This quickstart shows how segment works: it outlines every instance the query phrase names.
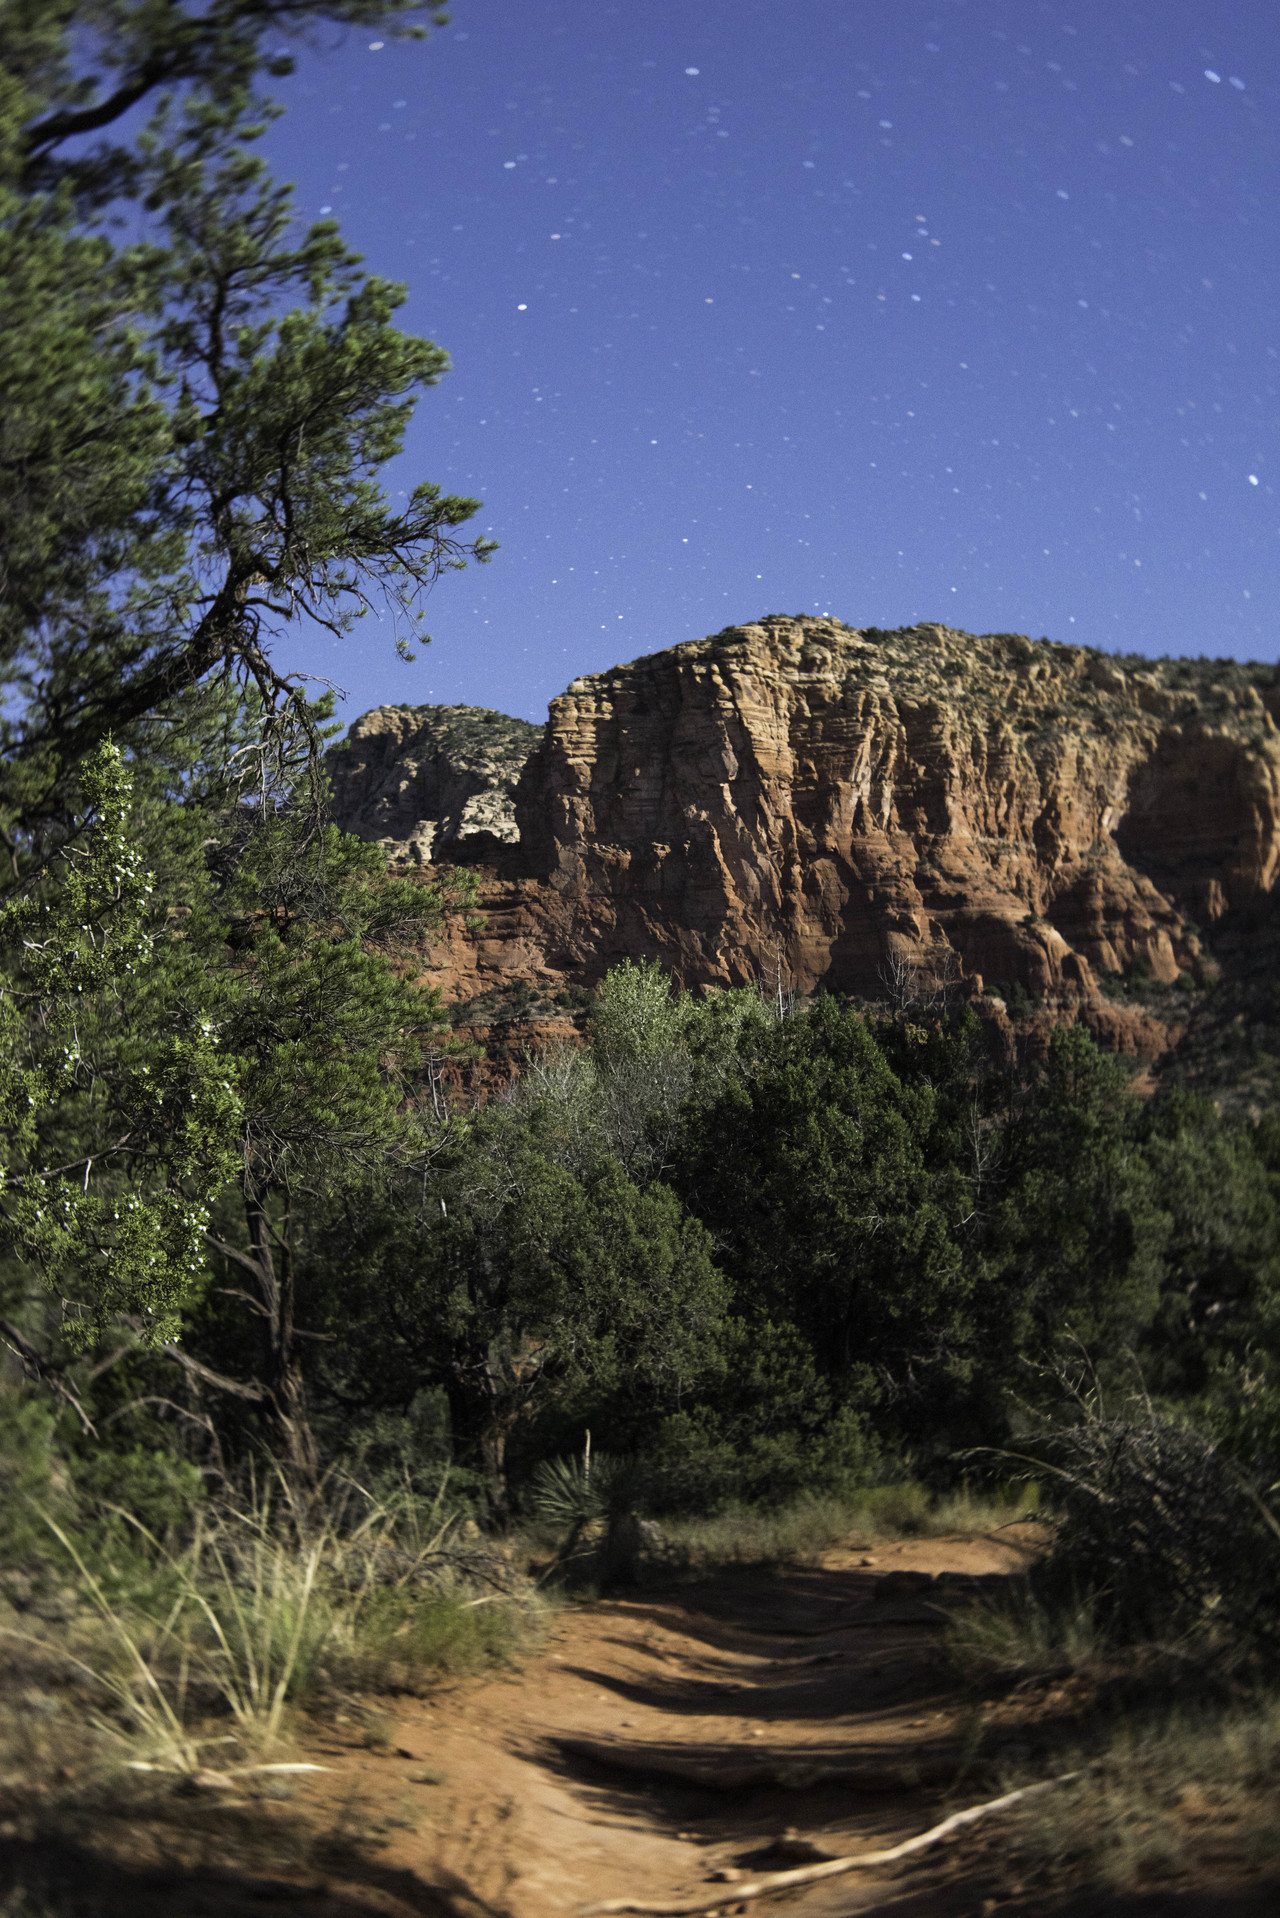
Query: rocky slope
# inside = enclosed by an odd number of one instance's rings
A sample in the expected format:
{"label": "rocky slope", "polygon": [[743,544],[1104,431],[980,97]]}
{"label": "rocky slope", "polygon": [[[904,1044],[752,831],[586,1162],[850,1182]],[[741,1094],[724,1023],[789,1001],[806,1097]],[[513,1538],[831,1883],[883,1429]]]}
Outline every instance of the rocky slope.
{"label": "rocky slope", "polygon": [[[814,618],[772,617],[577,680],[552,705],[544,735],[516,721],[489,799],[504,838],[484,877],[485,931],[455,934],[436,958],[450,997],[532,1000],[588,983],[624,954],[658,956],[685,985],[764,982],[878,995],[905,977],[949,979],[970,995],[1075,1009],[1114,1044],[1153,1050],[1127,992],[1189,995],[1215,976],[1217,935],[1267,908],[1280,864],[1280,681],[1276,667],[1219,661],[1125,659],[1005,634],[977,637],[932,624],[887,633]],[[430,792],[454,794],[448,751],[422,752],[468,709],[385,709],[356,724],[336,789],[341,823],[422,859],[453,856],[480,791],[411,820]],[[478,779],[478,759],[457,757],[460,778]]]}
{"label": "rocky slope", "polygon": [[513,799],[516,782],[527,758],[542,736],[542,727],[488,709],[444,705],[379,707],[354,722],[345,740],[328,754],[334,814],[347,831],[384,846],[394,861],[419,865],[491,855],[518,838]]}

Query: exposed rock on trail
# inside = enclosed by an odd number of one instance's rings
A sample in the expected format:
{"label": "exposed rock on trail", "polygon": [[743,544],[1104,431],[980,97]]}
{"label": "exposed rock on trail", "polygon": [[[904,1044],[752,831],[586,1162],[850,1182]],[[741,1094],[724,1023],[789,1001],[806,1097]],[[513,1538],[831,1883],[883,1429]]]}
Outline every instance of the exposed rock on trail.
{"label": "exposed rock on trail", "polygon": [[[543,736],[519,722],[494,758],[489,795],[457,800],[438,745],[464,708],[390,708],[365,716],[333,758],[338,821],[417,860],[457,857],[469,838],[484,857],[481,931],[455,928],[431,964],[450,1001],[521,999],[525,1018],[547,1017],[557,991],[592,982],[623,956],[657,956],[685,986],[751,981],[879,994],[895,968],[948,978],[1007,1025],[1005,1006],[989,988],[1041,998],[1053,1016],[1084,1017],[1107,1045],[1152,1056],[1186,1023],[1108,998],[1100,987],[1127,977],[1191,989],[1216,976],[1209,943],[1267,906],[1280,868],[1280,682],[1277,667],[1214,661],[1124,659],[1005,634],[977,637],[932,624],[888,633],[815,618],[771,617],[577,680],[553,702]],[[487,809],[482,841],[462,815]],[[473,756],[457,776],[477,780],[483,769]]]}

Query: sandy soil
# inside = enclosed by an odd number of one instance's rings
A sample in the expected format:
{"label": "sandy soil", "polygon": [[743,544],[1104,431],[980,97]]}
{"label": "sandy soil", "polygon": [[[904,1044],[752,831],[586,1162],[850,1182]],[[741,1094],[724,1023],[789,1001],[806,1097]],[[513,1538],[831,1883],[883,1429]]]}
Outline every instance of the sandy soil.
{"label": "sandy soil", "polygon": [[[1023,1569],[1038,1543],[1028,1527],[830,1552],[817,1565],[773,1574],[736,1569],[708,1580],[568,1608],[521,1670],[441,1688],[429,1698],[356,1701],[313,1730],[301,1755],[324,1767],[275,1805],[172,1792],[128,1816],[128,1839],[116,1845],[98,1817],[67,1821],[56,1857],[39,1856],[0,1822],[0,1882],[48,1883],[48,1902],[0,1903],[0,1910],[123,1918],[235,1918],[283,1902],[302,1917],[571,1918],[596,1901],[693,1899],[762,1872],[893,1844],[992,1794],[991,1735],[1005,1721],[986,1716],[983,1764],[974,1765],[978,1714],[949,1677],[939,1649],[949,1603]],[[873,1910],[903,1918],[988,1918],[1001,1909],[1029,1918],[1033,1908],[992,1868],[999,1837],[994,1833],[902,1872],[861,1872],[735,1910],[829,1918]],[[1068,1918],[1276,1918],[1275,1894],[1187,1895],[1080,1901]]]}
{"label": "sandy soil", "polygon": [[[333,1769],[312,1791],[321,1802],[367,1805],[369,1820],[403,1817],[415,1827],[388,1830],[384,1859],[478,1910],[521,1918],[564,1918],[598,1899],[693,1897],[718,1873],[747,1873],[890,1844],[935,1822],[962,1766],[967,1709],[950,1688],[936,1652],[946,1599],[932,1579],[950,1573],[956,1587],[1022,1569],[1032,1548],[1017,1528],[990,1537],[911,1541],[871,1550],[830,1552],[817,1567],[771,1575],[734,1570],[709,1582],[576,1607],[562,1615],[543,1650],[519,1672],[422,1700],[400,1701],[385,1728],[387,1747],[371,1752],[354,1722],[314,1754]],[[885,1900],[885,1881],[842,1880],[804,1893],[806,1912],[853,1911]]]}

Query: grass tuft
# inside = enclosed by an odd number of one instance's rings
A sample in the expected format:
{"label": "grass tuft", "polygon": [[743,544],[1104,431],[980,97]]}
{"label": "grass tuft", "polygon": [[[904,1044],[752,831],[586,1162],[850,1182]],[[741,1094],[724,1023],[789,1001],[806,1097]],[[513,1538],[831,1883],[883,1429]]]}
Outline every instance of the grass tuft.
{"label": "grass tuft", "polygon": [[1072,1791],[1029,1800],[1011,1830],[1009,1868],[1016,1876],[1061,1886],[1087,1884],[1120,1892],[1195,1880],[1223,1885],[1274,1872],[1280,1865],[1280,1698],[1267,1694],[1232,1706],[1132,1715],[1112,1728],[1100,1751],[1083,1755],[1089,1774]]}
{"label": "grass tuft", "polygon": [[0,1626],[0,1635],[42,1664],[59,1663],[88,1691],[94,1728],[131,1763],[187,1774],[202,1768],[206,1747],[217,1744],[219,1771],[260,1760],[285,1740],[290,1711],[341,1691],[421,1690],[442,1673],[454,1674],[512,1660],[535,1631],[544,1606],[504,1556],[468,1545],[435,1500],[378,1501],[350,1479],[330,1483],[326,1498],[299,1503],[281,1482],[202,1512],[184,1547],[171,1549],[128,1514],[118,1513],[138,1543],[135,1576],[104,1586],[69,1531],[50,1516],[44,1521],[70,1562],[81,1603],[75,1619],[40,1632]]}
{"label": "grass tuft", "polygon": [[1059,1597],[1050,1603],[1033,1588],[1012,1583],[1007,1593],[966,1606],[954,1615],[947,1630],[950,1661],[959,1676],[975,1688],[1068,1675],[1097,1665],[1104,1652],[1105,1640],[1099,1629],[1096,1602],[1092,1595]]}

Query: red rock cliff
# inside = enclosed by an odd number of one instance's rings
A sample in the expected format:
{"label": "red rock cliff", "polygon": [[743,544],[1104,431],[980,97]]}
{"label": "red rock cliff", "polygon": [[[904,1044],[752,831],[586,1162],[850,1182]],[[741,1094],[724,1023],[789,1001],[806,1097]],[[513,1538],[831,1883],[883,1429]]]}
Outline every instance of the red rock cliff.
{"label": "red rock cliff", "polygon": [[685,985],[764,981],[874,993],[894,965],[1024,987],[1058,1002],[1098,1003],[1098,976],[1135,971],[1160,982],[1205,969],[1203,935],[1222,915],[1268,896],[1280,865],[1280,689],[1275,668],[1222,661],[1127,660],[1010,635],[976,637],[930,624],[886,634],[819,619],[772,617],[577,680],[559,697],[514,789],[519,845],[484,878],[485,932],[452,936],[438,975],[455,998],[521,980],[536,990],[591,980],[623,955],[658,956]]}
{"label": "red rock cliff", "polygon": [[625,951],[658,955],[687,983],[740,981],[782,969],[796,987],[870,990],[895,956],[1046,990],[1092,991],[1096,975],[1136,967],[1161,980],[1199,964],[1199,926],[1271,889],[1280,863],[1280,738],[1266,705],[1274,670],[1234,667],[1165,660],[1130,673],[1105,655],[1003,635],[978,638],[930,624],[891,634],[855,631],[828,620],[770,618],[579,680],[553,703],[544,741],[527,762],[515,795],[524,869],[554,889],[563,956],[579,964]]}

